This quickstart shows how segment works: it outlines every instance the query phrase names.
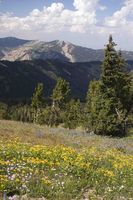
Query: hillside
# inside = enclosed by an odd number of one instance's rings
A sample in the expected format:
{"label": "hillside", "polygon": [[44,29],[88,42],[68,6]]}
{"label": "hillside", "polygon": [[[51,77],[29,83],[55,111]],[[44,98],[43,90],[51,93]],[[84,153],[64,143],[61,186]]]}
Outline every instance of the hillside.
{"label": "hillside", "polygon": [[[44,83],[44,96],[46,97],[50,96],[53,88],[55,84],[58,77],[61,77],[66,80],[70,83],[71,91],[72,96],[77,98],[84,99],[86,95],[88,89],[88,85],[90,80],[99,78],[101,62],[75,63],[64,62],[52,60],[42,61],[44,60],[36,60],[32,61],[14,61],[16,62],[2,61],[0,63],[0,99],[8,101],[9,100],[14,100],[16,101],[21,100],[25,100],[31,98],[35,87],[40,82]],[[129,61],[128,68],[129,71],[133,70],[133,61]]]}
{"label": "hillside", "polygon": [[1,61],[0,64],[0,99],[4,99],[9,100],[9,99],[16,100],[22,99],[24,100],[31,97],[33,93],[34,89],[38,82],[40,82],[44,83],[44,96],[50,96],[53,88],[55,84],[58,77],[61,77],[69,81],[72,93],[72,96],[77,97],[82,99],[85,97],[88,87],[89,81],[95,78],[95,79],[99,77],[100,71],[100,67],[101,63],[99,62],[81,63],[72,63],[48,60],[46,61],[39,60],[36,60],[32,61],[15,61],[17,62]]}
{"label": "hillside", "polygon": [[85,147],[94,147],[109,149],[115,148],[120,149],[128,153],[133,154],[133,131],[131,128],[130,132],[129,137],[116,139],[118,138],[113,138],[95,135],[96,134],[90,134],[84,131],[79,129],[75,130],[73,129],[69,130],[61,127],[55,128],[50,128],[46,126],[43,126],[35,124],[25,123],[13,121],[4,120],[0,120],[0,140],[4,142],[8,142],[16,140],[22,143],[30,143],[36,145],[48,145],[52,146],[59,145],[64,145],[68,147],[72,147],[77,149],[81,149]]}
{"label": "hillside", "polygon": [[3,48],[14,48],[22,45],[28,43],[26,42],[30,42],[30,40],[26,40],[13,37],[7,37],[3,38],[0,38],[0,47]]}
{"label": "hillside", "polygon": [[[23,40],[16,38],[9,37],[7,38],[0,38],[0,59],[3,60],[16,61],[40,59],[45,60],[50,59],[55,60],[57,59],[62,61],[77,62],[83,62],[98,61],[102,61],[104,56],[104,52],[102,48],[97,50],[80,46],[75,45],[69,42],[57,40],[47,42],[35,40]],[[123,57],[127,60],[133,60],[133,52],[131,51],[122,51]]]}

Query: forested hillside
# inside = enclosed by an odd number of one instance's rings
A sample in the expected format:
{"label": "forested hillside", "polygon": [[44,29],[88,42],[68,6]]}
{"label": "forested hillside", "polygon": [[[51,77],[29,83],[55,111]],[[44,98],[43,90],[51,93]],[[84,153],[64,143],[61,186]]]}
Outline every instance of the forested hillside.
{"label": "forested hillside", "polygon": [[71,96],[76,97],[83,99],[85,97],[88,87],[89,81],[93,79],[97,79],[99,77],[100,71],[100,67],[101,63],[99,62],[81,63],[72,63],[56,61],[48,60],[49,61],[35,60],[33,61],[15,61],[17,62],[1,61],[0,64],[0,97],[1,99],[10,100],[18,100],[27,99],[31,97],[33,93],[35,86],[40,82],[44,83],[44,96],[50,96],[53,88],[56,82],[57,78],[61,77],[66,80],[70,83],[71,91],[72,91]]}
{"label": "forested hillside", "polygon": [[[12,100],[19,101],[28,99],[32,96],[35,86],[40,82],[44,83],[44,96],[46,97],[50,96],[53,88],[56,82],[57,78],[61,77],[66,80],[70,83],[71,92],[71,96],[77,98],[84,99],[88,88],[89,81],[94,79],[98,79],[100,74],[101,66],[101,62],[99,61],[84,63],[73,63],[50,60],[45,61],[41,60],[35,60],[31,61],[14,61],[16,62],[2,61],[0,63],[0,99],[6,101]],[[129,71],[133,70],[133,61],[128,61],[128,65],[127,67]]]}

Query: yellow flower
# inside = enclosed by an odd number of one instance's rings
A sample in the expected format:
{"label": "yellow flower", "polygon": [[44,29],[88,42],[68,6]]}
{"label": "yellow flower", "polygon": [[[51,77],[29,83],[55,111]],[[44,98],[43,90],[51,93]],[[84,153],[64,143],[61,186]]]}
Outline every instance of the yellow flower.
{"label": "yellow flower", "polygon": [[113,171],[107,169],[101,168],[100,169],[99,168],[97,172],[102,174],[102,175],[106,177],[110,177],[110,178],[115,176],[115,173],[114,175]]}

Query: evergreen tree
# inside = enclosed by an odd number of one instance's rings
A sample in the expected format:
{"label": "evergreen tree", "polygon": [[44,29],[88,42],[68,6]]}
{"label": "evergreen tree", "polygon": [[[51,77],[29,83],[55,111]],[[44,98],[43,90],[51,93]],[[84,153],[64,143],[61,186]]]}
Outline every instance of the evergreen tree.
{"label": "evergreen tree", "polygon": [[7,105],[4,103],[0,102],[0,119],[6,119],[8,114],[8,105]]}
{"label": "evergreen tree", "polygon": [[67,102],[66,109],[64,116],[64,124],[66,128],[73,129],[81,125],[81,104],[79,100],[75,101],[77,100],[72,99],[68,104]]}
{"label": "evergreen tree", "polygon": [[68,100],[70,92],[70,88],[69,83],[65,80],[61,78],[58,78],[55,88],[54,87],[52,96],[53,104],[53,108],[54,106],[59,108],[61,109],[64,108],[65,104]]}
{"label": "evergreen tree", "polygon": [[34,92],[33,95],[32,99],[31,106],[36,109],[42,107],[43,105],[43,84],[42,83],[38,83],[37,87],[36,87]]}
{"label": "evergreen tree", "polygon": [[88,96],[88,110],[90,114],[89,116],[90,122],[90,124],[95,133],[100,134],[112,135],[116,136],[117,135],[122,136],[126,134],[126,129],[125,129],[127,118],[130,108],[129,109],[130,96],[130,92],[131,80],[129,74],[126,72],[124,59],[122,57],[121,52],[117,53],[115,49],[116,44],[113,41],[112,36],[109,37],[109,42],[106,46],[105,52],[105,56],[102,67],[102,71],[100,80],[96,84],[96,82],[91,83],[90,86]]}
{"label": "evergreen tree", "polygon": [[35,88],[35,92],[33,94],[31,105],[34,110],[34,121],[36,124],[39,120],[39,117],[41,113],[41,109],[43,106],[43,85],[42,83],[38,83],[37,87]]}
{"label": "evergreen tree", "polygon": [[59,107],[52,106],[50,109],[49,121],[49,125],[50,127],[55,126],[57,127],[61,122],[61,112],[59,108]]}
{"label": "evergreen tree", "polygon": [[130,95],[131,103],[129,104],[131,109],[130,108],[130,113],[128,119],[129,117],[129,127],[133,127],[133,73],[132,71],[131,76],[132,79],[131,84]]}
{"label": "evergreen tree", "polygon": [[105,51],[105,56],[104,61],[102,66],[101,83],[101,92],[105,94],[106,92],[107,97],[114,98],[117,108],[119,103],[123,108],[127,108],[128,110],[128,106],[130,91],[131,79],[128,73],[126,72],[125,67],[126,65],[124,60],[122,57],[121,52],[117,53],[114,47],[117,45],[113,42],[112,36],[110,36],[109,40],[109,44],[107,44]]}
{"label": "evergreen tree", "polygon": [[[84,126],[86,130],[91,132],[92,131],[96,132],[96,123],[98,127],[99,119],[99,111],[101,107],[101,101],[100,103],[101,98],[100,87],[100,81],[91,81],[89,85],[89,89],[88,90],[86,102],[85,113]],[[88,114],[89,112],[89,116]]]}
{"label": "evergreen tree", "polygon": [[60,123],[60,111],[59,113],[58,108],[54,107],[54,108],[50,106],[46,106],[48,107],[45,107],[45,109],[42,109],[42,111],[39,116],[37,123],[40,124],[44,124],[51,127],[54,126],[58,126]]}
{"label": "evergreen tree", "polygon": [[13,120],[25,122],[33,122],[33,119],[34,115],[32,114],[35,114],[35,110],[33,110],[33,108],[28,105],[25,105],[21,106],[23,105],[20,105],[16,106],[12,106],[10,109],[10,118]]}

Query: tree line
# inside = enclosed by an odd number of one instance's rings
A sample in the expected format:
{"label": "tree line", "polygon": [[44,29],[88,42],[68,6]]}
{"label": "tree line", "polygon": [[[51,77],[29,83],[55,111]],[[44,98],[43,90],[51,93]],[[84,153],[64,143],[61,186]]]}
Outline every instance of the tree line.
{"label": "tree line", "polygon": [[0,118],[10,119],[15,120],[26,122],[30,122],[40,124],[44,124],[50,126],[57,126],[62,125],[67,128],[73,129],[79,127],[83,127],[86,131],[101,135],[118,136],[125,136],[127,133],[127,124],[132,123],[133,117],[133,83],[131,75],[126,71],[126,63],[122,56],[121,51],[117,52],[115,47],[116,45],[113,41],[112,35],[110,35],[108,44],[105,47],[105,52],[101,75],[99,80],[92,80],[89,85],[86,101],[81,103],[79,99],[72,99],[70,94],[71,92],[69,83],[61,78],[58,78],[57,82],[50,98],[52,100],[46,103],[45,99],[43,98],[43,94],[45,91],[45,87],[42,83],[38,83],[33,94],[30,105],[24,105],[14,106],[10,107],[4,104],[1,104],[0,109]]}

